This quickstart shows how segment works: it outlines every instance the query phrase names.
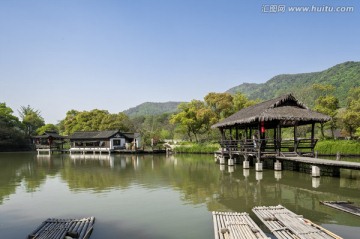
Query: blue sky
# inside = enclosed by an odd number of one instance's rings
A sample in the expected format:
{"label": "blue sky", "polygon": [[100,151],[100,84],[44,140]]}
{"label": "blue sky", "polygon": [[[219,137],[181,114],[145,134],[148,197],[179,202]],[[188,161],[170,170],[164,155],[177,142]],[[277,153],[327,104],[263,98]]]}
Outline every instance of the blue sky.
{"label": "blue sky", "polygon": [[[4,102],[16,112],[20,107],[28,105],[39,110],[47,123],[56,123],[65,117],[67,111],[73,109],[79,110],[104,109],[112,113],[117,113],[145,102],[188,101],[203,98],[208,92],[222,92],[245,82],[262,83],[278,74],[322,71],[343,61],[360,61],[360,4],[356,1],[266,0],[120,0],[0,0],[0,102]],[[349,6],[354,7],[353,12],[289,12],[292,6],[336,7]],[[269,13],[270,6],[285,6],[285,12]]]}

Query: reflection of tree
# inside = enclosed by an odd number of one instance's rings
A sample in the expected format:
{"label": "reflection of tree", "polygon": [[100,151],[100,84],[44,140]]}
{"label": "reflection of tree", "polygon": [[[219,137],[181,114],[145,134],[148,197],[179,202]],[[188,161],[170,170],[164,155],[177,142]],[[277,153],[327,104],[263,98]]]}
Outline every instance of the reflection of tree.
{"label": "reflection of tree", "polygon": [[[275,179],[273,170],[265,170],[257,181],[255,172],[251,169],[247,171],[236,165],[233,172],[227,165],[220,170],[218,165],[212,160],[212,156],[206,155],[175,155],[167,158],[162,155],[112,155],[107,158],[96,158],[98,157],[73,159],[68,155],[52,155],[51,158],[33,156],[33,154],[15,154],[8,158],[4,157],[0,160],[0,203],[10,194],[15,193],[16,189],[20,184],[25,185],[27,192],[36,191],[46,180],[49,175],[60,176],[63,181],[67,183],[70,190],[77,191],[105,192],[111,190],[124,190],[139,187],[150,189],[165,188],[178,191],[182,200],[186,203],[196,206],[206,205],[209,211],[227,211],[250,212],[254,206],[265,205],[274,205],[281,204],[298,214],[302,214],[316,222],[328,222],[332,220],[337,220],[346,225],[353,225],[357,223],[349,221],[349,217],[341,218],[342,214],[330,211],[325,207],[319,204],[319,200],[350,200],[360,205],[360,193],[353,179],[340,178],[342,179],[322,177],[320,187],[312,188],[312,179],[309,175],[290,171],[282,171],[281,179]],[[358,177],[351,173],[350,177]]]}
{"label": "reflection of tree", "polygon": [[1,172],[0,175],[0,203],[2,203],[4,198],[10,195],[15,192],[17,187],[23,182],[25,187],[28,192],[32,192],[36,190],[45,180],[48,175],[54,175],[59,168],[57,168],[52,164],[50,160],[45,159],[41,160],[34,160],[33,153],[2,153],[0,163]]}

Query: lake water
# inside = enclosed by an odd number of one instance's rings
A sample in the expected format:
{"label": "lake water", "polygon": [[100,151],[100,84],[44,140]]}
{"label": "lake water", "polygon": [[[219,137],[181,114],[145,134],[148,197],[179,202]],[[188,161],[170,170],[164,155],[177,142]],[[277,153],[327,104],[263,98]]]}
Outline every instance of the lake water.
{"label": "lake water", "polygon": [[244,171],[241,166],[220,168],[215,162],[212,155],[176,155],[168,157],[161,155],[113,155],[109,156],[89,155],[85,158],[80,155],[74,158],[69,155],[38,156],[34,153],[0,153],[0,238],[24,238],[47,218],[78,218],[95,216],[96,222],[91,239],[120,238],[152,239],[193,238],[214,238],[212,218],[211,211],[227,211],[248,212],[264,231],[269,232],[251,211],[252,207],[263,205],[267,206],[280,204],[345,238],[358,239],[360,234],[360,218],[319,204],[320,200],[348,200],[360,205],[360,172],[344,170],[340,178],[323,177],[314,179],[308,174],[289,171],[276,172],[266,169],[261,173],[257,173],[252,169]]}

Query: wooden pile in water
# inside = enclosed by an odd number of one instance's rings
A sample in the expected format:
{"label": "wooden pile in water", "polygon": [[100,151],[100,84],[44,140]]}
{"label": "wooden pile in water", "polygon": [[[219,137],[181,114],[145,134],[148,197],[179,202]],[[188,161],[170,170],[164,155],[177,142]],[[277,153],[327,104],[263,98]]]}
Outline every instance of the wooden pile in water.
{"label": "wooden pile in water", "polygon": [[90,218],[76,219],[58,219],[50,218],[45,221],[36,229],[29,235],[28,234],[28,239],[69,239],[73,238],[80,239],[88,239],[92,232],[95,221],[95,217],[88,217]]}
{"label": "wooden pile in water", "polygon": [[215,239],[269,239],[266,235],[257,225],[250,217],[247,213],[227,212],[212,212],[213,216],[214,229]]}
{"label": "wooden pile in water", "polygon": [[309,220],[305,219],[300,215],[294,213],[279,204],[278,206],[272,206],[268,207],[262,206],[253,208],[253,211],[270,230],[277,238],[282,239],[311,239],[315,238],[320,239],[340,239],[342,238],[316,224],[313,223]]}
{"label": "wooden pile in water", "polygon": [[357,216],[360,216],[360,207],[356,205],[353,204],[353,202],[345,201],[321,201],[320,203],[327,206],[343,211],[349,213],[353,214]]}

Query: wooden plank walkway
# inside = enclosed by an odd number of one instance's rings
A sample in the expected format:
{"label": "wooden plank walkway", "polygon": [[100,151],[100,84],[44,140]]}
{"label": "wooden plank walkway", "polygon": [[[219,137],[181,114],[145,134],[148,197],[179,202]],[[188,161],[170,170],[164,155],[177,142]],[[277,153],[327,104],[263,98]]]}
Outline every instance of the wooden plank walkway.
{"label": "wooden plank walkway", "polygon": [[339,239],[342,238],[316,224],[313,223],[309,220],[305,219],[301,216],[294,213],[279,204],[278,206],[271,206],[267,207],[263,206],[253,208],[253,211],[260,219],[270,230],[277,238],[282,239],[322,239]]}
{"label": "wooden plank walkway", "polygon": [[215,239],[270,239],[266,235],[257,225],[250,217],[247,213],[227,212],[212,212],[213,218]]}
{"label": "wooden plank walkway", "polygon": [[50,218],[45,221],[36,229],[32,233],[28,235],[28,239],[62,239],[67,238],[88,239],[92,232],[95,221],[95,217],[88,217],[90,218],[76,219],[56,219]]}
{"label": "wooden plank walkway", "polygon": [[353,202],[345,201],[320,201],[321,204],[337,209],[342,211],[345,212],[353,214],[357,216],[360,216],[360,207],[358,206],[353,204]]}
{"label": "wooden plank walkway", "polygon": [[276,156],[276,159],[281,160],[293,161],[303,163],[309,164],[317,166],[325,166],[336,167],[345,169],[349,169],[360,170],[360,163],[355,162],[341,161],[324,159],[307,157],[300,157],[302,156],[294,157],[282,157]]}

